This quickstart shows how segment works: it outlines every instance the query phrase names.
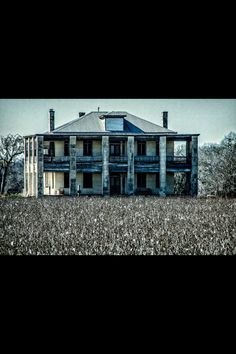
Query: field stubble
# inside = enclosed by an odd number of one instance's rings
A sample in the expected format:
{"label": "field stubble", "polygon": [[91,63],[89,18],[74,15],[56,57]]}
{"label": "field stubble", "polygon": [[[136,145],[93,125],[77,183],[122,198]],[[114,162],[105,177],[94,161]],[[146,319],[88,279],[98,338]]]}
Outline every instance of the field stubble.
{"label": "field stubble", "polygon": [[42,199],[28,198],[0,198],[0,254],[9,255],[143,255],[226,255],[236,254],[236,199],[214,199],[180,198],[169,198],[147,197],[115,197],[111,198],[89,197],[72,198],[68,197],[47,197]]}

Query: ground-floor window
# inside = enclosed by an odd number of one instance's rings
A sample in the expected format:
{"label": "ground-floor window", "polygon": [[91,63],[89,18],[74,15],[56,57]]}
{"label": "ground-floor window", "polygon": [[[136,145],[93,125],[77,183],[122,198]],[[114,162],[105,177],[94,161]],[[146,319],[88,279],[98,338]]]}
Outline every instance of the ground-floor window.
{"label": "ground-floor window", "polygon": [[64,188],[69,188],[69,173],[67,172],[65,173],[64,174]]}
{"label": "ground-floor window", "polygon": [[93,188],[92,177],[92,173],[84,173],[83,176],[83,188],[87,189],[89,188]]}
{"label": "ground-floor window", "polygon": [[137,188],[146,188],[146,174],[144,173],[138,173],[137,176]]}
{"label": "ground-floor window", "polygon": [[160,188],[160,174],[158,173],[156,173],[156,188]]}

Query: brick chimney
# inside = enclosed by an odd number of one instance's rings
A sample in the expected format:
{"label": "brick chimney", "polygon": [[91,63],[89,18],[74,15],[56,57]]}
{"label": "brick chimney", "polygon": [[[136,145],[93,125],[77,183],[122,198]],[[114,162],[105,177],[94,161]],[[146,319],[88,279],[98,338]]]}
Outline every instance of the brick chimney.
{"label": "brick chimney", "polygon": [[49,112],[48,124],[49,132],[52,132],[55,128],[55,111],[52,109],[50,109]]}
{"label": "brick chimney", "polygon": [[79,112],[79,117],[81,117],[85,115],[87,113],[83,112]]}
{"label": "brick chimney", "polygon": [[165,111],[163,113],[162,111],[163,123],[163,127],[168,129],[168,113],[169,112]]}

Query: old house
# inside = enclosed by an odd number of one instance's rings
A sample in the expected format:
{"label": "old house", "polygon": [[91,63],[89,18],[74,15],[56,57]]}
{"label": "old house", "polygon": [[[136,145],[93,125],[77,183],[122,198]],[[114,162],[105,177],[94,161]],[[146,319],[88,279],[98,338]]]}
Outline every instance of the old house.
{"label": "old house", "polygon": [[[55,111],[50,109],[48,117],[48,132],[24,137],[25,154],[24,183],[24,190],[26,195],[39,197],[45,195],[69,195],[74,196],[78,194],[85,195],[141,194],[170,195],[174,193],[174,173],[179,172],[186,173],[186,193],[196,197],[198,190],[198,134],[180,134],[168,129],[168,112],[162,112],[163,126],[157,125],[127,112],[108,112],[94,111],[87,114],[80,112],[78,118],[59,127],[55,128]],[[175,142],[182,142],[185,146],[185,156],[176,156],[175,149]]]}

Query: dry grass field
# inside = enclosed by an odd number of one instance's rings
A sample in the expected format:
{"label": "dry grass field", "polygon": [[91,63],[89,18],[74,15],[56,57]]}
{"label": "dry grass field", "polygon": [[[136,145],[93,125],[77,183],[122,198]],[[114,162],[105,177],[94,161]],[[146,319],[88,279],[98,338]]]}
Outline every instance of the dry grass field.
{"label": "dry grass field", "polygon": [[114,197],[110,198],[96,197],[46,197],[42,199],[13,197],[0,199],[0,255],[7,255],[231,255],[236,254],[236,199],[219,199],[173,198],[141,197]]}

